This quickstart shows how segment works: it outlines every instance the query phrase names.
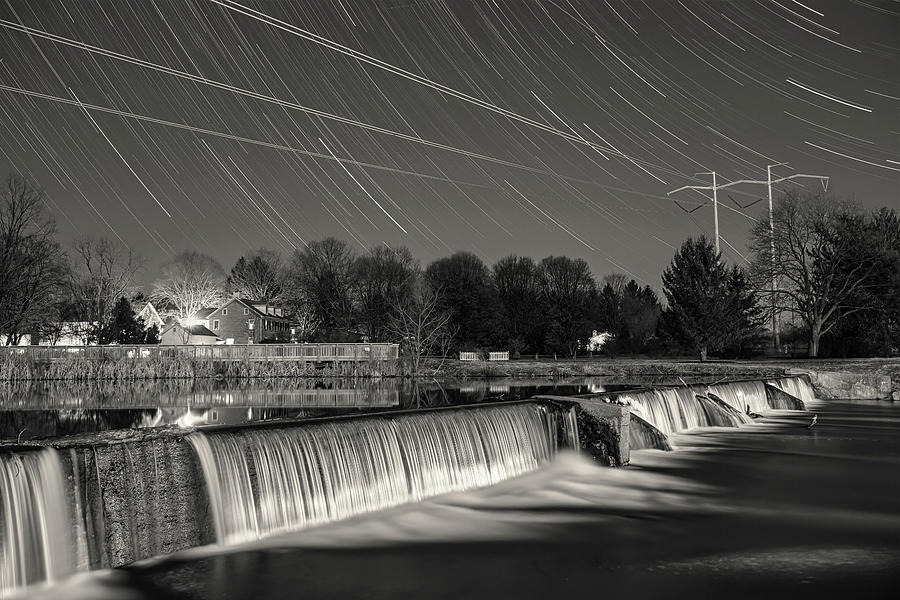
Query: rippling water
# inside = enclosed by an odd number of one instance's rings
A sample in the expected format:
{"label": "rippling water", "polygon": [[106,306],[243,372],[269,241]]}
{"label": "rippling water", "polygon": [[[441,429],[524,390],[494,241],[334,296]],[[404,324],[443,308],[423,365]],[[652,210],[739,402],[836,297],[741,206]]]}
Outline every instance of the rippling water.
{"label": "rippling water", "polygon": [[89,574],[47,591],[57,597],[110,598],[542,598],[600,596],[639,598],[759,598],[894,597],[900,578],[900,408],[888,403],[830,403],[817,405],[818,426],[806,429],[811,414],[783,411],[761,423],[736,429],[676,434],[677,452],[641,451],[632,454],[633,466],[623,469],[600,468],[578,455],[562,455],[540,471],[484,489],[447,495],[353,519],[232,548],[204,547],[119,571]]}

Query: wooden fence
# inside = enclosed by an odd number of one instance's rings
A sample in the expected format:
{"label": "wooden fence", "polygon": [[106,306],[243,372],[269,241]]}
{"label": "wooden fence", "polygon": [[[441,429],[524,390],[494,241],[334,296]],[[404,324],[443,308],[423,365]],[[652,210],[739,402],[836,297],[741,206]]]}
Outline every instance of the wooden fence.
{"label": "wooden fence", "polygon": [[100,346],[14,346],[2,348],[2,352],[29,357],[36,362],[52,362],[70,359],[74,357],[90,360],[144,359],[166,357],[186,357],[203,361],[257,361],[262,362],[277,361],[324,362],[383,360],[398,359],[400,347],[396,344],[378,343],[372,344],[356,343],[352,344],[264,344],[242,345],[122,345]]}

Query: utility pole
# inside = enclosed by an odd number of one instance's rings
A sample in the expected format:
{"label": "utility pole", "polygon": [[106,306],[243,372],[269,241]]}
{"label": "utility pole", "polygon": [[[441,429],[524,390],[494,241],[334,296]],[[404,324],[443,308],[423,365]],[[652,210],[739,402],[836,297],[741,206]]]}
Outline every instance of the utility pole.
{"label": "utility pole", "polygon": [[[773,314],[772,315],[773,345],[776,352],[780,347],[780,339],[778,323],[778,312],[776,306],[777,286],[773,200],[772,185],[790,180],[804,178],[819,179],[823,185],[823,189],[827,191],[829,177],[820,175],[796,174],[772,180],[772,168],[783,166],[789,166],[787,162],[767,166],[767,180],[737,180],[721,185],[716,185],[716,173],[712,171],[713,186],[686,186],[670,191],[667,195],[686,189],[703,190],[712,190],[715,224],[716,252],[719,253],[719,236],[717,202],[717,190],[726,188],[741,184],[763,184],[767,186],[768,198],[772,279]],[[697,173],[701,174],[711,174],[709,173]]]}
{"label": "utility pole", "polygon": [[669,195],[686,189],[701,190],[712,190],[713,194],[714,227],[715,245],[715,249],[717,256],[720,252],[720,243],[718,215],[718,211],[717,190],[721,187],[726,186],[717,186],[716,172],[706,172],[702,173],[696,173],[695,175],[712,175],[712,186],[685,186],[671,191],[666,194]]}

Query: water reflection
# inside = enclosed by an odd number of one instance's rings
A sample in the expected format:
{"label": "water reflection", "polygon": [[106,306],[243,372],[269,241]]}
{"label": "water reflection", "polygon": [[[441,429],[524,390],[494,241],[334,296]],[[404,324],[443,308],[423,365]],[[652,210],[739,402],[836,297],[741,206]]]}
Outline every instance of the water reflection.
{"label": "water reflection", "polygon": [[231,425],[272,419],[307,418],[372,411],[435,407],[526,398],[538,394],[571,395],[628,389],[636,386],[595,377],[563,379],[536,378],[532,379],[440,380],[323,378],[248,380],[178,380],[78,383],[65,381],[16,383],[0,387],[0,442],[20,441],[117,429],[172,426]]}

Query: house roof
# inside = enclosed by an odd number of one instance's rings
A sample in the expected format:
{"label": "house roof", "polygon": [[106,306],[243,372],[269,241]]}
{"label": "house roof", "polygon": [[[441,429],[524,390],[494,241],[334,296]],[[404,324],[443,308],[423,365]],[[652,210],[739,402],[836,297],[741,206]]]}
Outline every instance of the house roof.
{"label": "house roof", "polygon": [[205,319],[213,312],[217,310],[216,308],[202,308],[196,311],[190,318],[197,319]]}
{"label": "house roof", "polygon": [[160,335],[164,334],[169,331],[177,327],[180,327],[188,332],[192,336],[201,336],[212,337],[218,339],[220,339],[218,335],[204,326],[202,325],[198,325],[184,326],[177,322],[175,322],[164,328]]}
{"label": "house roof", "polygon": [[191,336],[205,336],[217,338],[220,337],[206,327],[202,325],[193,325],[186,328]]}

